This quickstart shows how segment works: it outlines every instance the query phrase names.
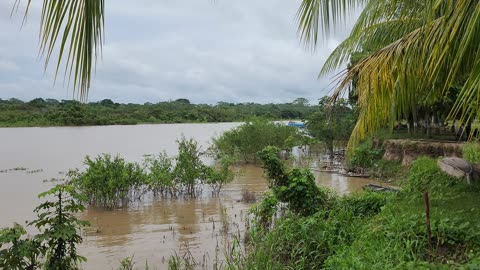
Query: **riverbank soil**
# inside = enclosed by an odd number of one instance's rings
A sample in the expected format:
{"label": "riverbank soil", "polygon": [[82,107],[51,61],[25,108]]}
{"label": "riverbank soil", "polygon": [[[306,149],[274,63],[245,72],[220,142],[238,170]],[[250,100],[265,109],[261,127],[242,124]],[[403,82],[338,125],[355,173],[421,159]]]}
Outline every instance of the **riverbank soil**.
{"label": "riverbank soil", "polygon": [[445,157],[462,157],[462,152],[463,142],[447,142],[429,141],[417,140],[397,139],[395,140],[385,140],[383,144],[385,151],[383,159],[393,161],[399,161],[404,166],[408,166],[412,161],[421,156],[427,156],[432,158]]}

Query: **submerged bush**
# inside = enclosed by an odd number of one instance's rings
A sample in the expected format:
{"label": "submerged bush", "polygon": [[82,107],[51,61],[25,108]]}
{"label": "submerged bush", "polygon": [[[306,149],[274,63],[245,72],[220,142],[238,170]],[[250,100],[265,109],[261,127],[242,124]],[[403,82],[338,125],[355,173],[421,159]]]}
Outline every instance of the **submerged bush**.
{"label": "submerged bush", "polygon": [[146,182],[146,175],[139,164],[127,162],[118,155],[114,157],[108,154],[103,154],[94,159],[87,156],[84,162],[85,165],[88,166],[86,171],[82,173],[74,172],[72,182],[82,193],[88,197],[89,204],[95,206],[108,208],[112,208],[129,205],[127,204],[135,198],[139,198],[143,193],[142,189]]}
{"label": "submerged bush", "polygon": [[176,164],[173,170],[175,177],[175,184],[179,186],[189,195],[195,197],[196,195],[196,185],[203,182],[202,174],[205,169],[205,165],[203,163],[200,158],[201,153],[198,144],[195,140],[182,137],[180,140],[177,140],[178,148],[178,154],[175,160]]}
{"label": "submerged bush", "polygon": [[[238,158],[248,162],[256,162],[257,158],[256,153],[267,146],[275,146],[284,150],[289,150],[292,146],[300,145],[304,143],[301,139],[302,137],[296,136],[297,128],[274,123],[268,120],[260,118],[253,118],[242,125],[229,131],[224,132],[220,137],[213,140],[212,152],[218,157],[229,156]],[[295,142],[297,137],[299,141]]]}
{"label": "submerged bush", "polygon": [[154,194],[154,196],[160,195],[165,196],[169,195],[175,197],[178,191],[174,181],[175,176],[174,171],[173,162],[172,158],[169,158],[165,152],[155,156],[150,156],[146,157],[144,161],[144,165],[147,171],[148,170],[146,183],[148,187]]}
{"label": "submerged bush", "polygon": [[200,148],[195,140],[182,138],[178,142],[179,154],[174,158],[170,158],[164,153],[154,156],[146,156],[142,167],[137,163],[128,162],[118,156],[113,157],[107,154],[100,155],[94,159],[87,156],[84,163],[87,167],[84,172],[70,171],[71,182],[81,193],[87,196],[89,205],[107,208],[126,207],[132,200],[139,199],[147,192],[152,192],[154,196],[168,196],[175,197],[181,194],[188,196],[195,197],[204,183],[212,188],[214,194],[218,195],[223,186],[233,180],[234,175],[230,168],[233,160],[225,158],[221,160],[215,166],[207,166],[202,162]]}
{"label": "submerged bush", "polygon": [[257,204],[252,207],[253,212],[255,216],[257,223],[264,228],[269,228],[271,224],[272,218],[275,214],[277,210],[278,202],[279,204],[277,197],[271,192],[266,192],[264,195],[263,199]]}
{"label": "submerged bush", "polygon": [[229,157],[225,157],[220,160],[213,166],[204,166],[203,171],[203,179],[204,183],[210,186],[214,195],[219,195],[220,191],[225,185],[233,180],[234,174],[230,167],[234,163],[234,159]]}

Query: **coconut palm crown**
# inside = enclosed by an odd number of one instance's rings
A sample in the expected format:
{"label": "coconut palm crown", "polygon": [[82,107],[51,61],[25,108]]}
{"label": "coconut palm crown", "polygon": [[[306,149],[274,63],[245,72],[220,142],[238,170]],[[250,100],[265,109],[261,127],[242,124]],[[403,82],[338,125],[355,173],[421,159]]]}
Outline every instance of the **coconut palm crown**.
{"label": "coconut palm crown", "polygon": [[361,8],[361,13],[349,36],[335,49],[323,66],[320,77],[346,64],[353,53],[360,52],[367,52],[367,56],[338,75],[332,97],[333,101],[344,94],[354,80],[358,98],[359,118],[350,140],[351,146],[383,127],[390,126],[398,120],[407,118],[419,104],[432,102],[447,97],[452,87],[460,85],[461,89],[448,116],[449,119],[458,119],[465,123],[479,118],[480,82],[480,0],[426,0],[422,1],[408,0],[399,1],[365,0],[303,0],[298,13],[298,33],[308,46],[314,47],[319,39],[319,31],[326,38],[333,28],[349,15]]}

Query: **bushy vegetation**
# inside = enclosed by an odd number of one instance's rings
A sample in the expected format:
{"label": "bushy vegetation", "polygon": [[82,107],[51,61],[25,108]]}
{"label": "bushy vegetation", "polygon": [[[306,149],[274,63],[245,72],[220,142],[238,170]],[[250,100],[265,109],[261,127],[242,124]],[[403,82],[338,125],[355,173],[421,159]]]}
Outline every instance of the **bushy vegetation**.
{"label": "bushy vegetation", "polygon": [[96,102],[85,104],[70,100],[43,99],[39,98],[26,102],[14,98],[7,100],[0,99],[0,126],[72,126],[95,125],[117,125],[147,123],[165,123],[226,122],[243,121],[253,116],[259,116],[273,120],[290,119],[303,119],[315,111],[316,106],[310,106],[307,101],[301,98],[290,103],[278,104],[235,103],[220,102],[215,105],[201,104],[192,104],[186,99],[178,99],[174,101],[159,102],[155,104],[151,103],[139,104],[120,104],[108,99]]}
{"label": "bushy vegetation", "polygon": [[252,118],[244,124],[231,130],[225,132],[219,137],[214,139],[212,149],[212,150],[216,157],[229,156],[249,162],[256,162],[257,158],[256,153],[267,146],[275,146],[283,150],[289,150],[296,145],[302,145],[305,141],[301,135],[297,134],[297,128],[275,123],[263,118]]}
{"label": "bushy vegetation", "polygon": [[153,192],[154,196],[160,195],[162,196],[166,196],[170,195],[172,197],[176,195],[178,191],[176,186],[174,185],[175,177],[173,163],[173,159],[167,156],[168,155],[164,152],[156,156],[147,156],[144,161],[144,166],[147,172],[146,178],[146,182],[147,188]]}
{"label": "bushy vegetation", "polygon": [[319,105],[317,110],[307,118],[307,127],[308,133],[319,141],[323,142],[326,146],[329,154],[333,157],[334,147],[336,146],[342,148],[344,148],[349,139],[356,120],[356,116],[353,107],[344,99],[338,99],[335,103],[330,103],[329,98],[325,96],[319,101]]}
{"label": "bushy vegetation", "polygon": [[87,197],[89,205],[106,208],[127,207],[131,201],[140,199],[146,192],[151,192],[156,196],[165,196],[175,197],[181,194],[192,197],[196,197],[200,191],[203,184],[209,185],[213,193],[218,195],[222,187],[233,179],[233,173],[230,168],[233,161],[228,157],[218,160],[217,164],[210,166],[205,165],[201,159],[202,154],[196,141],[192,139],[181,138],[178,142],[178,155],[172,159],[163,152],[157,156],[147,156],[142,165],[129,162],[118,156],[113,157],[107,154],[101,155],[94,159],[87,157],[84,163],[87,168],[82,172],[77,170],[70,172],[71,184]]}
{"label": "bushy vegetation", "polygon": [[100,207],[111,208],[128,205],[131,199],[141,196],[141,190],[146,181],[146,176],[143,169],[139,164],[127,162],[122,158],[118,156],[112,158],[111,155],[105,154],[92,159],[87,156],[84,163],[87,167],[86,171],[81,173],[77,171],[71,173],[72,177],[72,184],[79,189],[82,193],[88,197],[89,204]]}
{"label": "bushy vegetation", "polygon": [[[409,180],[403,191],[386,204],[380,213],[367,222],[362,227],[363,233],[359,234],[354,242],[339,249],[336,255],[329,258],[325,265],[329,268],[360,269],[364,268],[375,269],[390,269],[394,268],[407,269],[475,269],[480,266],[480,223],[477,217],[480,215],[480,209],[476,206],[479,202],[479,186],[468,186],[458,179],[453,178],[443,173],[436,167],[435,160],[428,158],[420,158],[412,163],[409,176]],[[425,203],[422,191],[428,191],[430,195],[432,241],[428,240],[425,222]]]}
{"label": "bushy vegetation", "polygon": [[279,157],[279,153],[280,149],[276,147],[270,146],[257,153],[264,166],[269,184],[275,198],[280,202],[287,204],[288,209],[294,213],[303,216],[308,216],[324,208],[329,204],[330,194],[324,189],[319,188],[316,184],[313,174],[307,169],[301,169],[295,168],[291,170],[287,169],[285,164]]}
{"label": "bushy vegetation", "polygon": [[361,143],[350,151],[348,155],[348,158],[345,163],[345,168],[349,171],[358,174],[366,175],[377,178],[384,179],[403,178],[405,174],[400,162],[398,161],[384,160],[383,157],[385,151],[383,146],[375,146],[371,139]]}
{"label": "bushy vegetation", "polygon": [[183,138],[177,141],[178,145],[178,154],[175,160],[175,166],[173,170],[175,182],[176,186],[177,185],[188,194],[195,196],[196,192],[196,187],[197,183],[203,181],[202,174],[206,166],[203,163],[200,158],[201,153],[197,142],[192,139],[186,140],[188,139]]}
{"label": "bushy vegetation", "polygon": [[[439,170],[434,159],[424,157],[415,160],[409,169],[408,181],[399,193],[380,193],[366,192],[358,194],[339,196],[316,185],[310,172],[296,169],[288,169],[278,156],[279,148],[268,147],[257,154],[264,165],[271,190],[252,210],[256,218],[251,221],[244,248],[237,242],[226,254],[224,269],[477,269],[480,265],[480,195],[480,185],[467,185],[460,179],[448,176]],[[28,225],[39,228],[39,235],[28,236],[25,229],[16,223],[13,227],[0,230],[0,269],[77,269],[84,258],[77,254],[76,247],[83,240],[79,231],[86,223],[77,219],[75,214],[84,210],[83,202],[88,199],[71,185],[60,185],[39,196],[50,196],[53,200],[43,203],[35,209],[39,217]],[[170,165],[176,162],[162,154],[145,162],[153,168],[151,175],[145,177],[147,183],[151,183],[156,176],[175,181],[174,170]],[[169,261],[169,269],[190,269],[196,264],[189,264],[189,260],[178,256],[172,256]],[[427,233],[424,192],[430,193],[431,238]],[[122,269],[133,269],[133,259],[122,260]],[[165,181],[158,185],[159,191],[163,193],[169,182]],[[108,164],[128,164],[111,158]],[[224,168],[220,165],[212,170],[221,173]],[[183,143],[190,144],[190,140],[183,139]],[[99,168],[96,164],[96,172],[104,170]]]}
{"label": "bushy vegetation", "polygon": [[[329,204],[306,216],[293,212],[276,219],[273,226],[266,227],[258,222],[250,228],[249,239],[244,250],[237,250],[228,269],[477,269],[480,265],[480,208],[480,187],[467,185],[458,179],[450,177],[439,170],[434,159],[420,158],[412,163],[409,174],[409,180],[400,193],[372,193],[368,192],[341,197],[331,197]],[[273,196],[273,191],[257,208],[257,215],[272,215]],[[429,191],[432,238],[428,238],[426,225],[424,191]]]}
{"label": "bushy vegetation", "polygon": [[50,190],[39,195],[39,197],[50,197],[52,200],[42,203],[33,211],[37,213],[37,219],[27,224],[30,226],[34,226],[38,229],[39,233],[33,236],[27,235],[26,230],[21,225],[17,224],[10,228],[5,228],[0,230],[0,269],[24,270],[25,269],[33,270],[38,269],[54,270],[63,269],[78,269],[80,263],[87,259],[78,254],[76,246],[83,241],[79,230],[89,224],[84,221],[78,220],[75,214],[84,210],[82,203],[85,199],[85,197],[77,193],[73,187],[66,185],[58,185]]}
{"label": "bushy vegetation", "polygon": [[358,145],[358,146],[353,149],[348,159],[347,166],[350,170],[356,171],[360,171],[364,169],[372,168],[375,164],[377,162],[381,159],[384,153],[384,150],[373,146],[372,140],[368,140]]}

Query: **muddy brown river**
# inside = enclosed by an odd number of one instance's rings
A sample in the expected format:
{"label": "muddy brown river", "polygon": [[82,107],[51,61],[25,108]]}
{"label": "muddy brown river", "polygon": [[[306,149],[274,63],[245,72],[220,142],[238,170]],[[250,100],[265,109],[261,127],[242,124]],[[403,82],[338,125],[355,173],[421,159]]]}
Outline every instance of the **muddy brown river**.
{"label": "muddy brown river", "polygon": [[[155,199],[147,197],[140,202],[135,202],[127,209],[119,209],[111,211],[91,208],[82,213],[81,218],[90,221],[91,225],[84,233],[84,242],[79,248],[79,253],[89,259],[83,266],[84,269],[116,269],[123,258],[132,255],[137,267],[142,268],[147,261],[151,269],[168,269],[168,257],[174,254],[182,255],[190,254],[199,265],[199,268],[211,269],[216,261],[221,263],[225,247],[225,242],[245,230],[245,219],[251,204],[241,201],[243,189],[254,193],[259,197],[268,188],[260,167],[243,165],[235,168],[238,173],[233,182],[224,188],[219,197],[212,197],[207,191],[198,199]],[[194,138],[206,150],[212,138],[231,128],[236,127],[240,123],[221,123],[217,124],[177,124],[91,127],[13,128],[0,128],[0,218],[0,227],[10,226],[15,222],[22,224],[27,220],[32,220],[34,216],[32,211],[39,202],[37,194],[48,189],[54,184],[49,180],[64,178],[63,173],[73,168],[81,168],[85,155],[95,156],[102,153],[118,154],[129,161],[142,162],[144,154],[155,154],[165,150],[170,155],[175,155],[177,146],[175,140],[183,135],[188,138]],[[360,191],[362,186],[377,182],[371,179],[353,178],[322,172],[314,172],[318,184],[330,187],[342,194]]]}

